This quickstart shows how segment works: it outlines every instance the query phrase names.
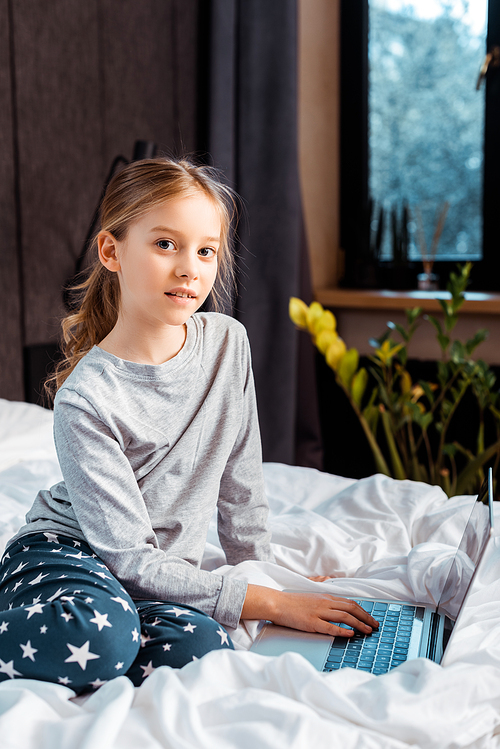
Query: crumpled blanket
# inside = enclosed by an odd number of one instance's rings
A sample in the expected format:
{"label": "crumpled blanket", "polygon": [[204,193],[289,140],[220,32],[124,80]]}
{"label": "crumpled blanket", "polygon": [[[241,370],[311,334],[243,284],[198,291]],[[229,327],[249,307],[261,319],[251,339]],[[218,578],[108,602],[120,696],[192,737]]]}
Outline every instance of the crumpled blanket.
{"label": "crumpled blanket", "polygon": [[[500,747],[500,539],[495,537],[466,613],[453,639],[446,668],[421,658],[407,663],[380,677],[349,669],[322,675],[298,654],[288,653],[274,659],[246,651],[258,631],[259,622],[244,622],[232,634],[237,651],[215,651],[179,670],[160,667],[137,689],[124,676],[109,682],[89,697],[76,697],[68,687],[23,679],[0,683],[0,749],[156,749],[163,746],[172,749],[261,749],[341,747],[345,749],[444,749]],[[266,463],[265,474],[277,565],[248,561],[234,567],[226,565],[212,522],[203,567],[280,589],[326,590],[341,596],[372,596],[434,602],[442,590],[448,562],[460,541],[473,498],[459,497],[448,500],[438,488],[408,481],[398,482],[380,475],[356,481],[301,468]],[[7,465],[0,472],[0,547],[17,530],[37,490],[58,480],[58,469],[44,423],[26,453],[26,460],[11,451]],[[307,575],[332,575],[330,582],[309,582]]]}

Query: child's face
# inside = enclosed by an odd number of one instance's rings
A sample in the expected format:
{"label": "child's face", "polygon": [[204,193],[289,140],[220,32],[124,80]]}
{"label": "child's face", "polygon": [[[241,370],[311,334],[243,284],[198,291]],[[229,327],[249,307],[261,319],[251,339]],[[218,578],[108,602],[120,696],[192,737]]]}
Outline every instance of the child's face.
{"label": "child's face", "polygon": [[115,249],[120,287],[120,313],[139,318],[149,326],[181,326],[203,304],[215,281],[217,270],[217,255],[220,245],[221,223],[219,212],[213,202],[202,193],[198,192],[190,196],[175,198],[150,211],[131,225],[124,240],[116,243]]}

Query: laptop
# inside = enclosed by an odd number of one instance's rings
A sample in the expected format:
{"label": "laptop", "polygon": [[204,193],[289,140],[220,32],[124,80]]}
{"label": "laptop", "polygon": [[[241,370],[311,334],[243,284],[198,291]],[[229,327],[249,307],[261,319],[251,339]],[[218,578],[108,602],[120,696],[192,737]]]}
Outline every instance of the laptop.
{"label": "laptop", "polygon": [[455,623],[467,605],[473,582],[486,551],[493,532],[493,479],[491,467],[472,507],[459,545],[443,575],[444,583],[437,606],[403,601],[352,598],[379,622],[379,628],[368,635],[355,631],[354,637],[345,637],[303,632],[266,622],[250,650],[259,654],[276,656],[289,651],[300,653],[320,671],[329,672],[349,667],[378,675],[383,674],[408,660],[423,656],[441,664]]}

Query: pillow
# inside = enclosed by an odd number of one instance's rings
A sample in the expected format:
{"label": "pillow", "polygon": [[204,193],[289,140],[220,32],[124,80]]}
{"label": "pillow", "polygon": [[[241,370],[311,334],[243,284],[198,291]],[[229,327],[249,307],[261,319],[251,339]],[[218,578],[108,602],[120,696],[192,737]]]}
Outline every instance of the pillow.
{"label": "pillow", "polygon": [[53,437],[53,412],[38,405],[0,399],[0,472],[18,463],[29,460],[57,460]]}

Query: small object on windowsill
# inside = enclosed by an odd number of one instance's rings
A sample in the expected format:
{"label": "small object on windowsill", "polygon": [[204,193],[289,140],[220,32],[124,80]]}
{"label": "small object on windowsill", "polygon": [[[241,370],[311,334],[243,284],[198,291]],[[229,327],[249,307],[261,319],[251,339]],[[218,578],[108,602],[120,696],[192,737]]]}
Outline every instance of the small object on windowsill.
{"label": "small object on windowsill", "polygon": [[421,291],[438,291],[439,277],[431,271],[436,257],[439,240],[443,230],[450,204],[447,200],[441,209],[432,241],[430,253],[428,253],[426,244],[422,218],[419,206],[416,207],[416,213],[418,232],[418,236],[423,266],[423,272],[417,276],[417,288]]}
{"label": "small object on windowsill", "polygon": [[417,286],[418,290],[423,291],[437,291],[439,287],[439,277],[437,274],[430,272],[424,272],[417,275]]}

